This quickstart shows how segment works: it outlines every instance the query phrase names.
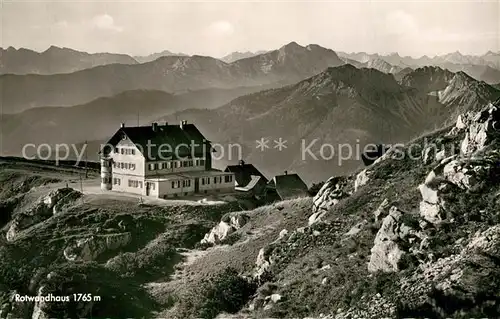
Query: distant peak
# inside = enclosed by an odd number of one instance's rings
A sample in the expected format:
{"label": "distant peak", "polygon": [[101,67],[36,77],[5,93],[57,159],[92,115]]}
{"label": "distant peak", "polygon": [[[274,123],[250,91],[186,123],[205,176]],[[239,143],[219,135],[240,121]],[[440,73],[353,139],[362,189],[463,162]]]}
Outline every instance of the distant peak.
{"label": "distant peak", "polygon": [[52,45],[45,51],[56,50],[60,50],[63,48],[53,45]]}
{"label": "distant peak", "polygon": [[291,42],[283,46],[282,48],[287,49],[294,49],[303,48],[303,47],[299,45],[299,44],[294,41]]}

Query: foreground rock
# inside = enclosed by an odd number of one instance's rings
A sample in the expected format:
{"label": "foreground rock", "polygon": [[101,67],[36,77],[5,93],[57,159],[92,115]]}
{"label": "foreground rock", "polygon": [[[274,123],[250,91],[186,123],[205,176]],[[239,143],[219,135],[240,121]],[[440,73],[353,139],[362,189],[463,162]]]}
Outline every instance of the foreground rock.
{"label": "foreground rock", "polygon": [[92,261],[97,259],[102,254],[108,251],[115,250],[124,247],[130,243],[132,239],[131,233],[128,232],[114,234],[96,235],[76,240],[75,243],[65,248],[63,252],[65,258],[69,261]]}
{"label": "foreground rock", "polygon": [[389,214],[383,219],[381,227],[377,233],[374,241],[374,245],[371,250],[370,260],[368,264],[368,271],[373,272],[381,271],[384,272],[392,272],[399,271],[401,267],[400,263],[404,255],[408,253],[400,244],[407,243],[408,245],[418,246],[423,236],[419,231],[406,224],[402,221],[402,217],[405,213],[393,206],[389,210]]}
{"label": "foreground rock", "polygon": [[220,223],[209,231],[201,241],[202,244],[217,244],[224,240],[231,234],[245,225],[249,221],[249,216],[243,213],[233,213],[223,217]]}
{"label": "foreground rock", "polygon": [[313,214],[309,218],[309,226],[321,220],[333,206],[334,206],[341,200],[351,195],[351,180],[346,177],[331,177],[321,188],[314,198],[313,201],[313,209],[312,207]]}
{"label": "foreground rock", "polygon": [[59,213],[63,210],[64,206],[69,205],[83,195],[81,193],[71,188],[62,188],[56,190],[41,198],[30,209],[15,216],[12,221],[5,238],[9,241],[15,240],[19,233],[26,229],[47,219],[54,215]]}

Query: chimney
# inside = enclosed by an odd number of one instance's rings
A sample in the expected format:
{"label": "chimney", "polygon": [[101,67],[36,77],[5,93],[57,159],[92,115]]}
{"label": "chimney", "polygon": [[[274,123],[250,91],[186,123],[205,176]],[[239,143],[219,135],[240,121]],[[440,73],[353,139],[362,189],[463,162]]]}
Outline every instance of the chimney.
{"label": "chimney", "polygon": [[284,173],[284,175],[287,175],[288,172],[285,170]]}
{"label": "chimney", "polygon": [[241,165],[241,166],[245,164],[244,160],[239,160],[239,165]]}
{"label": "chimney", "polygon": [[187,124],[187,120],[181,120],[180,123],[180,128],[182,129],[185,127],[183,126]]}
{"label": "chimney", "polygon": [[125,123],[121,123],[120,127],[123,128],[125,127]]}
{"label": "chimney", "polygon": [[152,124],[152,130],[156,132],[157,130],[157,124],[158,123],[154,122]]}
{"label": "chimney", "polygon": [[168,122],[166,120],[164,125],[167,126],[168,126]]}

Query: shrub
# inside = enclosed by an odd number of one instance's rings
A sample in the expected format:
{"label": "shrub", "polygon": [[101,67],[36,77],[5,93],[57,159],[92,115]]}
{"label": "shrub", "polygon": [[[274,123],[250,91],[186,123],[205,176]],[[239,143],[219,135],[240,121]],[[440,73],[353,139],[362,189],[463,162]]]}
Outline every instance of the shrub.
{"label": "shrub", "polygon": [[182,314],[188,317],[205,318],[209,319],[214,318],[221,312],[234,313],[238,312],[246,303],[249,299],[256,291],[257,285],[240,276],[236,270],[232,268],[226,268],[217,274],[203,280],[196,290],[192,291],[192,295],[187,297],[190,300],[185,300],[185,312],[190,312]]}

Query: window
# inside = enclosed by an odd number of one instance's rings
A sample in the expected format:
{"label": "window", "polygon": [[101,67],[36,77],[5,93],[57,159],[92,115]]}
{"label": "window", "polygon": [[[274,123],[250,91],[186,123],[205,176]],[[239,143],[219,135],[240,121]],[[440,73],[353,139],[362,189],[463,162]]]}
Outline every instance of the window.
{"label": "window", "polygon": [[232,182],[232,175],[226,175],[225,178],[225,183],[228,183]]}
{"label": "window", "polygon": [[177,182],[177,188],[178,188],[182,187],[180,186],[181,184],[179,179]]}
{"label": "window", "polygon": [[120,153],[120,148],[116,147],[115,149],[115,153],[118,153],[116,154]]}
{"label": "window", "polygon": [[169,169],[171,168],[171,162],[166,162],[166,168]]}
{"label": "window", "polygon": [[132,155],[135,155],[135,149],[132,149],[131,152]]}
{"label": "window", "polygon": [[178,161],[173,161],[173,166],[174,168],[178,168]]}
{"label": "window", "polygon": [[202,178],[201,181],[202,181],[202,185],[205,185],[205,178]]}
{"label": "window", "polygon": [[122,148],[120,148],[120,153],[123,154],[124,154],[124,149]]}
{"label": "window", "polygon": [[214,177],[214,184],[218,183],[217,182],[217,177]]}
{"label": "window", "polygon": [[142,182],[141,182],[134,180],[129,180],[129,187],[133,187],[138,188],[140,186],[142,189]]}
{"label": "window", "polygon": [[143,188],[143,184],[142,181],[139,181],[139,188]]}
{"label": "window", "polygon": [[113,180],[113,184],[116,185],[120,185],[120,181],[121,182],[119,178],[114,178]]}
{"label": "window", "polygon": [[174,189],[175,187],[175,181],[172,181],[171,184],[171,188]]}
{"label": "window", "polygon": [[200,160],[200,164],[201,166],[205,165],[205,160]]}

